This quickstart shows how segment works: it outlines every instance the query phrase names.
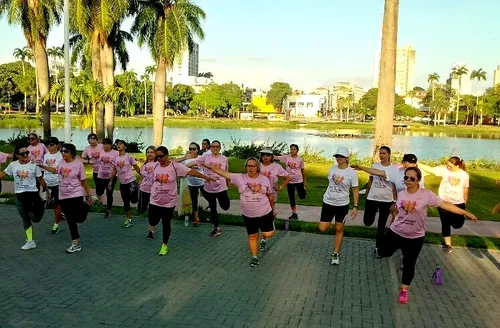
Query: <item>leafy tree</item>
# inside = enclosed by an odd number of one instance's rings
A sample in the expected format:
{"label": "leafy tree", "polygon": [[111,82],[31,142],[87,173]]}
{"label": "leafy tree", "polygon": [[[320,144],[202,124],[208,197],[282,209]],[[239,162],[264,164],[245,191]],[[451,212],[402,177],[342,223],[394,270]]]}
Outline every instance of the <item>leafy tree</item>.
{"label": "leafy tree", "polygon": [[175,110],[175,111],[179,111],[183,113],[186,113],[189,107],[190,102],[192,101],[195,94],[194,89],[190,86],[182,84],[178,84],[173,87],[173,89],[167,94],[168,98],[168,107]]}
{"label": "leafy tree", "polygon": [[[26,75],[25,70],[25,62],[28,58],[29,54],[29,47],[25,47],[21,49],[19,48],[15,48],[13,52],[13,56],[17,59],[20,59],[22,63],[23,74],[23,78]],[[24,110],[26,113],[27,107],[27,96],[25,91],[24,96]]]}
{"label": "leafy tree", "polygon": [[[10,99],[11,102],[20,102],[26,94],[35,94],[35,70],[32,66],[28,64],[23,65],[22,61],[13,62],[0,65],[0,101],[6,102]],[[23,67],[24,65],[24,75],[23,72]]]}
{"label": "leafy tree", "polygon": [[59,111],[59,104],[62,100],[64,96],[65,90],[65,86],[62,84],[58,82],[54,83],[53,82],[50,92],[49,97],[50,95],[50,100],[55,102],[56,108],[56,113],[60,112]]}
{"label": "leafy tree", "polygon": [[140,105],[141,100],[138,96],[137,90],[140,90],[140,83],[137,78],[137,74],[133,71],[126,71],[122,74],[116,76],[116,86],[121,88],[121,96],[117,104],[117,110],[123,115],[127,116],[131,116],[135,115],[135,107]]}
{"label": "leafy tree", "polygon": [[267,94],[267,99],[266,104],[271,104],[278,111],[276,112],[281,112],[283,107],[283,103],[287,96],[291,95],[293,91],[291,87],[288,83],[284,82],[274,82],[271,87]]}
{"label": "leafy tree", "polygon": [[[479,97],[480,99],[479,92],[479,85],[481,82],[481,80],[485,81],[486,79],[486,72],[481,68],[477,70],[473,70],[471,73],[471,79],[473,80],[477,80],[476,89],[477,96],[476,97],[476,112],[479,106]],[[483,115],[482,108],[481,106],[479,125],[482,125]],[[476,120],[473,120],[473,126],[475,121]]]}
{"label": "leafy tree", "polygon": [[50,106],[46,98],[49,96],[50,86],[48,59],[46,49],[49,32],[52,27],[60,23],[60,16],[64,2],[60,0],[42,1],[20,0],[15,1],[7,0],[0,0],[0,17],[6,15],[8,24],[20,26],[27,41],[29,47],[32,51],[35,58],[39,93],[42,100],[43,122],[44,140],[51,136],[50,115]]}
{"label": "leafy tree", "polygon": [[395,108],[394,112],[395,116],[406,117],[412,117],[419,116],[422,114],[419,110],[412,106],[404,103],[395,105]]}
{"label": "leafy tree", "polygon": [[468,72],[467,66],[463,65],[461,66],[454,66],[452,70],[452,76],[458,78],[459,84],[457,95],[456,115],[455,116],[455,125],[458,125],[458,118],[460,102],[460,97],[462,81],[461,79],[462,75],[466,75]]}
{"label": "leafy tree", "polygon": [[439,82],[440,76],[438,75],[439,74],[435,72],[428,75],[428,80],[427,80],[432,88],[432,100],[434,100],[435,86],[436,83]]}
{"label": "leafy tree", "polygon": [[[374,111],[377,109],[378,89],[379,88],[373,88],[367,91],[367,93],[363,95],[359,102],[361,104],[366,108],[371,110]],[[395,106],[396,106],[400,104],[404,104],[405,102],[403,98],[396,94],[395,95]]]}
{"label": "leafy tree", "polygon": [[202,8],[195,4],[190,0],[138,0],[137,15],[133,23],[131,31],[137,37],[139,46],[147,45],[156,64],[157,68],[155,78],[155,88],[153,105],[154,131],[154,145],[160,145],[163,141],[163,128],[165,105],[166,73],[167,69],[172,67],[176,58],[180,57],[187,48],[192,49],[194,42],[194,36],[204,40],[204,33],[200,22],[205,19],[206,15]]}
{"label": "leafy tree", "polygon": [[195,95],[190,104],[191,109],[205,110],[204,111],[208,117],[216,116],[217,117],[228,117],[231,113],[234,117],[242,106],[243,102],[243,90],[237,85],[233,83],[228,83],[221,85],[215,83],[211,83],[200,93]]}
{"label": "leafy tree", "polygon": [[198,73],[197,77],[198,75],[198,77],[202,77],[210,79],[213,78],[213,74],[210,72],[201,72],[203,73]]}

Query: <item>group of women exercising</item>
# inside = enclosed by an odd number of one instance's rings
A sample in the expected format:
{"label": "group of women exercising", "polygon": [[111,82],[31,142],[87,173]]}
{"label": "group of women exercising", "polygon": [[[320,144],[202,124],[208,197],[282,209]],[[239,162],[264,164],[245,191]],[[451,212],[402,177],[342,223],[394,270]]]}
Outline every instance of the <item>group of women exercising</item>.
{"label": "group of women exercising", "polygon": [[[11,163],[0,174],[0,180],[6,176],[13,176],[17,208],[22,219],[27,241],[20,249],[28,250],[36,247],[32,224],[41,221],[47,202],[54,206],[55,220],[51,233],[58,233],[61,221],[66,219],[73,244],[65,251],[72,253],[81,251],[78,223],[84,222],[90,203],[103,204],[106,192],[106,218],[111,217],[114,187],[118,179],[126,217],[123,228],[133,227],[131,206],[134,184],[139,188],[137,212],[148,213],[149,226],[147,239],[155,239],[155,227],[162,221],[163,232],[159,255],[167,255],[172,220],[178,200],[178,179],[186,177],[192,202],[193,226],[200,225],[198,198],[200,192],[209,204],[210,217],[213,228],[209,236],[216,237],[222,235],[218,215],[218,204],[224,211],[230,208],[228,185],[235,185],[240,195],[241,215],[247,229],[252,268],[259,265],[258,252],[268,250],[267,240],[275,235],[276,199],[279,192],[287,188],[292,213],[288,220],[298,219],[295,194],[302,200],[306,197],[306,180],[304,160],[298,155],[299,147],[293,143],[288,154],[276,156],[273,149],[263,148],[258,157],[248,158],[245,163],[246,173],[230,173],[227,158],[221,154],[221,142],[204,139],[200,148],[196,142],[190,143],[188,153],[180,158],[169,158],[169,150],[164,146],[146,148],[146,161],[141,166],[127,151],[127,142],[118,139],[114,142],[106,137],[100,143],[95,133],[88,136],[88,145],[78,158],[74,144],[60,142],[55,138],[48,138],[46,147],[35,134],[29,134],[29,145],[20,145],[15,148]],[[466,218],[477,220],[475,216],[464,209],[468,200],[469,178],[462,160],[455,156],[450,158],[445,166],[433,167],[418,163],[415,154],[405,154],[401,164],[391,164],[391,149],[383,145],[379,151],[380,162],[368,167],[349,164],[349,150],[344,147],[338,148],[334,155],[336,162],[328,171],[328,186],[324,194],[319,226],[319,231],[326,231],[333,223],[335,231],[331,265],[339,265],[345,221],[349,217],[356,218],[360,195],[357,170],[371,174],[366,189],[366,203],[362,221],[368,226],[373,225],[378,211],[377,235],[373,253],[376,258],[390,257],[400,248],[403,256],[402,279],[398,301],[406,304],[408,300],[408,288],[414,278],[416,262],[424,242],[428,207],[437,207],[441,219],[445,253],[452,252],[451,227],[458,229],[462,227]],[[424,187],[422,171],[442,177],[438,196]],[[96,197],[91,196],[84,169],[84,162],[92,165]],[[7,161],[11,156],[0,152],[0,163]],[[140,178],[137,182],[134,170]],[[259,243],[259,231],[262,237]]]}

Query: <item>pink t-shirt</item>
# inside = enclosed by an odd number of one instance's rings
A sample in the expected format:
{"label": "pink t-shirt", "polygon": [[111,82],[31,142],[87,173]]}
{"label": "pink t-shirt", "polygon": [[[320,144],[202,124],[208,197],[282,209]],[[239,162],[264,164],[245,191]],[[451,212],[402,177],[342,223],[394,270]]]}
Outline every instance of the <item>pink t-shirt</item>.
{"label": "pink t-shirt", "polygon": [[186,176],[186,175],[191,169],[180,163],[171,162],[168,166],[164,167],[157,165],[153,172],[153,184],[151,190],[150,204],[163,207],[171,208],[176,206],[177,202],[177,178]]}
{"label": "pink t-shirt", "polygon": [[74,160],[73,162],[69,163],[62,161],[58,168],[59,180],[59,198],[62,199],[73,198],[80,197],[85,195],[85,191],[81,183],[86,177],[83,163],[79,160]]}
{"label": "pink t-shirt", "polygon": [[260,169],[260,173],[268,178],[276,201],[277,193],[274,189],[274,187],[278,181],[279,176],[280,177],[285,177],[289,175],[286,171],[280,164],[276,163],[271,163],[270,165],[266,166],[265,166],[261,164]]}
{"label": "pink t-shirt", "polygon": [[125,153],[125,154],[121,156],[117,156],[114,161],[115,169],[117,170],[117,174],[120,184],[127,184],[131,182],[136,180],[135,176],[133,172],[133,166],[137,164],[136,160],[129,154]]}
{"label": "pink t-shirt", "polygon": [[103,145],[101,144],[97,144],[96,147],[87,146],[82,153],[81,157],[85,160],[90,160],[93,164],[93,172],[96,173],[98,172],[99,164],[98,158],[99,158],[101,150],[102,152],[103,150]]}
{"label": "pink t-shirt", "polygon": [[293,157],[290,155],[285,155],[283,156],[277,156],[278,160],[285,163],[286,165],[286,170],[291,178],[290,183],[299,183],[303,182],[303,177],[302,172],[301,170],[305,168],[304,162],[302,158],[299,156]]}
{"label": "pink t-shirt", "polygon": [[[224,191],[228,189],[226,179],[216,174],[209,168],[204,169],[204,174],[209,177],[213,178],[217,181],[211,182],[205,182],[204,190],[209,193],[216,193]],[[216,157],[212,154],[207,154],[200,157],[196,160],[197,165],[201,165],[202,162],[208,165],[213,166],[225,171],[228,171],[228,160],[224,155],[220,155]]]}
{"label": "pink t-shirt", "polygon": [[240,202],[242,213],[244,216],[252,218],[262,217],[272,211],[272,208],[267,194],[272,194],[273,190],[269,182],[269,179],[262,175],[259,175],[256,179],[251,178],[246,174],[236,174],[232,173],[230,176],[230,180],[232,184],[236,185],[240,194]]}
{"label": "pink t-shirt", "polygon": [[42,164],[43,162],[43,158],[46,153],[48,153],[48,149],[46,147],[43,143],[39,142],[36,146],[28,146],[27,148],[30,153],[30,160],[33,161],[38,164]]}
{"label": "pink t-shirt", "polygon": [[8,154],[1,152],[0,153],[0,164],[5,163],[7,161],[8,155]]}
{"label": "pink t-shirt", "polygon": [[411,194],[404,190],[398,193],[398,199],[397,204],[399,213],[390,227],[390,229],[399,235],[406,238],[413,239],[425,236],[425,232],[428,207],[437,207],[444,201],[428,189],[421,188],[415,193]]}
{"label": "pink t-shirt", "polygon": [[98,178],[103,179],[110,179],[113,173],[114,166],[115,160],[118,156],[118,151],[114,150],[107,152],[101,149],[98,161],[99,162],[98,177]]}
{"label": "pink t-shirt", "polygon": [[143,164],[140,170],[142,180],[141,178],[140,190],[147,193],[151,193],[151,189],[153,184],[153,174],[154,168],[160,163],[156,162],[150,162]]}

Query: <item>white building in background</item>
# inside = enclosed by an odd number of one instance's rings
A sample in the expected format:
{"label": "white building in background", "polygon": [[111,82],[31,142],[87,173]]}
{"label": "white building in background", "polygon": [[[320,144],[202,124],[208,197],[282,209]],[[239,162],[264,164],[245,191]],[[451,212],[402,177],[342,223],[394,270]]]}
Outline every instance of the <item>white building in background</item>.
{"label": "white building in background", "polygon": [[167,81],[173,83],[173,85],[178,84],[190,84],[184,82],[192,80],[191,77],[197,77],[199,70],[199,45],[195,42],[192,51],[186,50],[183,55],[183,56],[174,62],[174,65],[171,71],[167,72]]}
{"label": "white building in background", "polygon": [[317,118],[321,115],[322,107],[326,100],[325,96],[321,95],[293,95],[289,96],[285,99],[284,106],[285,110],[289,112],[289,116],[292,118]]}
{"label": "white building in background", "polygon": [[498,65],[496,70],[494,71],[493,78],[493,87],[494,87],[499,84],[500,84],[500,65]]}
{"label": "white building in background", "polygon": [[[396,74],[396,81],[395,92],[404,98],[408,93],[411,90],[415,87],[416,75],[416,50],[410,45],[397,49]],[[378,51],[375,56],[374,69],[374,74],[372,87],[377,89],[379,84],[380,62],[380,51]]]}
{"label": "white building in background", "polygon": [[468,68],[469,69],[467,74],[462,75],[460,81],[459,80],[458,76],[454,76],[451,72],[446,82],[452,89],[456,91],[460,88],[460,94],[463,95],[471,95],[472,93],[472,83],[470,77],[471,71],[469,67],[467,67],[467,64],[463,62],[458,62],[452,65],[452,69],[455,67],[464,66]]}

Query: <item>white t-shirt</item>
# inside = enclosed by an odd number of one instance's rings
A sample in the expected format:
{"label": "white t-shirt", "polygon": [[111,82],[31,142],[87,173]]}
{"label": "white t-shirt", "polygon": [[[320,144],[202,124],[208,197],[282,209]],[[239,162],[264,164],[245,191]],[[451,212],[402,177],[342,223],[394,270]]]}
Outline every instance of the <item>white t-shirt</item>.
{"label": "white t-shirt", "polygon": [[329,184],[325,193],[323,197],[323,202],[330,205],[335,206],[344,206],[349,204],[350,200],[350,189],[358,186],[358,178],[357,174],[355,170],[349,167],[345,169],[339,169],[337,165],[335,165],[330,168],[328,175]]}
{"label": "white t-shirt", "polygon": [[[53,153],[55,154],[47,153],[45,154],[43,160],[43,164],[46,166],[57,169],[63,160],[63,158],[60,152]],[[59,177],[58,173],[54,174],[48,171],[44,170],[42,171],[46,172],[44,174],[44,179],[49,187],[53,187],[59,185]]]}
{"label": "white t-shirt", "polygon": [[41,170],[36,164],[31,162],[26,164],[20,164],[19,161],[12,161],[7,167],[4,172],[10,176],[13,176],[14,178],[15,193],[32,192],[37,192],[36,179],[42,176]]}
{"label": "white t-shirt", "polygon": [[[389,179],[377,176],[372,176],[373,180],[367,198],[369,200],[383,202],[390,202],[394,201],[393,189],[394,185]],[[372,168],[379,170],[389,171],[393,171],[390,175],[395,175],[398,168],[392,164],[388,166],[384,166],[380,163],[373,163]],[[386,176],[389,176],[389,174],[386,173]]]}
{"label": "white t-shirt", "polygon": [[[188,181],[188,185],[194,187],[199,187],[204,185],[205,181],[204,179],[195,177],[190,175],[188,176],[186,176],[186,177]],[[188,159],[182,162],[182,164],[186,165],[192,162],[197,160],[197,158],[192,158],[194,159]],[[197,171],[202,174],[204,173],[203,168],[200,166],[198,166]]]}
{"label": "white t-shirt", "polygon": [[[391,182],[395,184],[398,193],[403,190],[406,190],[406,185],[404,181],[405,169],[400,165],[396,166],[396,165],[393,166],[397,169],[390,169],[385,168],[383,169],[386,173],[387,179]],[[425,188],[424,183],[424,177],[423,174],[420,182],[419,185],[421,188]]]}
{"label": "white t-shirt", "polygon": [[443,200],[449,202],[453,204],[461,204],[465,203],[464,194],[463,192],[464,188],[469,188],[469,175],[465,171],[461,170],[453,172],[444,167],[441,166],[434,168],[433,173],[438,176],[442,177],[438,192],[439,197]]}

